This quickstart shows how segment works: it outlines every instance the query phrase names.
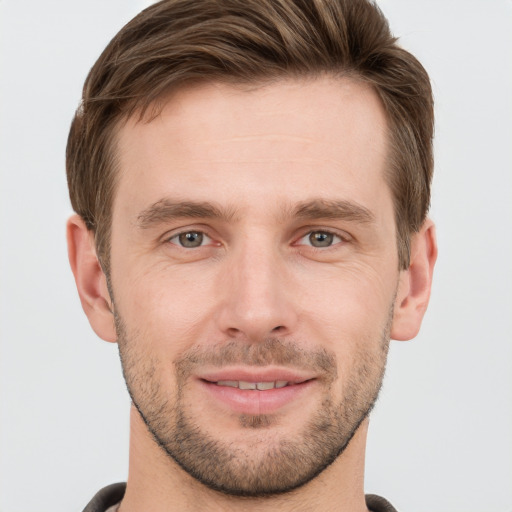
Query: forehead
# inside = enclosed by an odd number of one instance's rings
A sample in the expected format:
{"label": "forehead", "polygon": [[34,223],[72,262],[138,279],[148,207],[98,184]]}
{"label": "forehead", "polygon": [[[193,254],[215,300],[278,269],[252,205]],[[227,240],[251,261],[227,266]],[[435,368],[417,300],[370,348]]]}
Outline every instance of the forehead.
{"label": "forehead", "polygon": [[291,203],[306,200],[308,194],[318,197],[333,195],[357,196],[367,189],[382,190],[387,147],[385,113],[376,93],[367,85],[351,78],[324,78],[286,80],[255,87],[208,83],[181,89],[170,95],[158,116],[147,123],[131,117],[118,131],[117,149],[120,173],[113,207],[125,204],[140,208],[171,195],[175,200],[223,201],[247,204],[268,197],[269,192]]}

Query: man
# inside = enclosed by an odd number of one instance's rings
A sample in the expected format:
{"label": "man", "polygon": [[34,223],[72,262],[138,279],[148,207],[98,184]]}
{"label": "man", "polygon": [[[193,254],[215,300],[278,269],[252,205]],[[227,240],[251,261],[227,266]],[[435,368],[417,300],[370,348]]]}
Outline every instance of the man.
{"label": "man", "polygon": [[363,495],[364,457],[368,418],[381,386],[390,338],[404,341],[416,335],[427,306],[437,249],[432,221],[427,218],[432,170],[433,105],[428,76],[415,58],[396,45],[381,11],[367,0],[169,0],[153,5],[130,22],[110,43],[89,74],[68,141],[67,168],[71,199],[77,214],[68,221],[69,256],[83,307],[95,332],[104,340],[118,343],[125,378],[132,401],[129,475],[127,485],[117,484],[101,490],[84,510],[110,512],[216,510],[393,511],[384,498]]}

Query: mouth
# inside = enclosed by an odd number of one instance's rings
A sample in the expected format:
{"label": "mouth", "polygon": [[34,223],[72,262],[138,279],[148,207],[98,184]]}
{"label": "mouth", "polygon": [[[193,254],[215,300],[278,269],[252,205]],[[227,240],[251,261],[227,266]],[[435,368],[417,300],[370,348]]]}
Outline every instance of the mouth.
{"label": "mouth", "polygon": [[[224,375],[203,377],[198,380],[207,394],[208,402],[235,413],[257,415],[274,413],[285,410],[299,399],[305,393],[315,385],[316,377],[292,375],[292,372],[278,372],[278,376],[252,375]],[[241,373],[239,372],[222,372],[226,373]]]}
{"label": "mouth", "polygon": [[292,385],[298,384],[300,382],[291,382],[282,380],[274,381],[264,381],[258,382],[227,380],[220,380],[215,382],[210,382],[213,384],[224,387],[237,388],[243,390],[252,390],[265,391],[273,389],[280,389]]}

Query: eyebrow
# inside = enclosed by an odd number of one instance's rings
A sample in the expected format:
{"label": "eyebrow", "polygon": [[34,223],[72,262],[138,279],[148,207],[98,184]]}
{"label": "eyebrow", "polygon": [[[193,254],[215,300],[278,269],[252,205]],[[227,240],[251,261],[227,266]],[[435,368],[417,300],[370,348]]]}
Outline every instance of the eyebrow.
{"label": "eyebrow", "polygon": [[355,202],[346,200],[315,199],[310,201],[300,203],[294,209],[292,216],[297,218],[313,220],[318,219],[323,219],[344,220],[367,224],[374,223],[376,219],[374,214],[367,208]]}
{"label": "eyebrow", "polygon": [[[187,218],[196,219],[200,218],[221,220],[226,222],[231,221],[236,217],[236,210],[232,208],[222,208],[210,202],[178,201],[163,199],[154,203],[139,214],[137,218],[138,227],[145,230],[157,225],[177,219]],[[300,203],[292,208],[284,208],[282,212],[282,220],[289,218],[296,218],[306,220],[330,219],[337,220],[344,220],[362,223],[375,223],[375,216],[369,209],[352,201],[342,200],[314,199]]]}
{"label": "eyebrow", "polygon": [[147,229],[155,225],[181,218],[201,218],[218,219],[227,221],[232,220],[235,214],[234,210],[230,209],[224,209],[209,202],[174,201],[167,199],[163,199],[158,201],[142,211],[137,218],[137,225],[142,229]]}

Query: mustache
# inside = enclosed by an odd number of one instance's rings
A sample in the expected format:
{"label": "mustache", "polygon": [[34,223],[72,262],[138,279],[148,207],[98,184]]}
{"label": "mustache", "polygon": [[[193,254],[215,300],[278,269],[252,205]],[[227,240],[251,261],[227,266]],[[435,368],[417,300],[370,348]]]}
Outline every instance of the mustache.
{"label": "mustache", "polygon": [[311,350],[307,350],[293,341],[273,337],[257,343],[250,343],[238,341],[232,341],[219,345],[213,345],[207,348],[201,347],[195,347],[181,356],[174,364],[178,375],[185,377],[192,373],[196,367],[208,365],[219,367],[236,364],[259,367],[273,365],[290,367],[322,374],[331,381],[335,380],[337,376],[337,367],[335,355],[324,348]]}

